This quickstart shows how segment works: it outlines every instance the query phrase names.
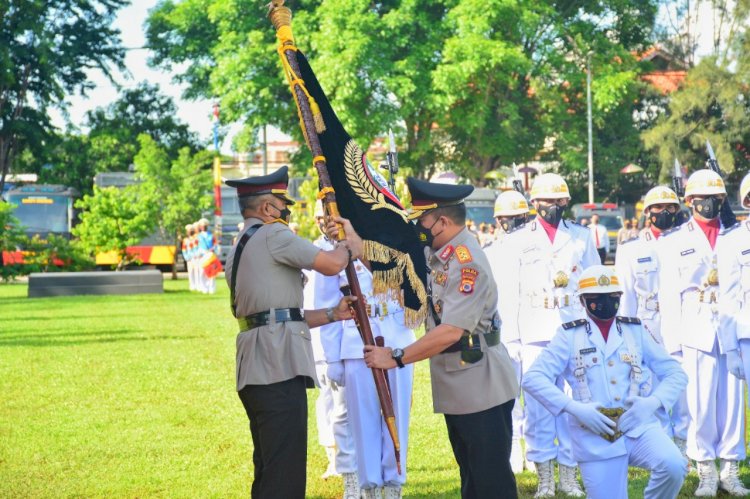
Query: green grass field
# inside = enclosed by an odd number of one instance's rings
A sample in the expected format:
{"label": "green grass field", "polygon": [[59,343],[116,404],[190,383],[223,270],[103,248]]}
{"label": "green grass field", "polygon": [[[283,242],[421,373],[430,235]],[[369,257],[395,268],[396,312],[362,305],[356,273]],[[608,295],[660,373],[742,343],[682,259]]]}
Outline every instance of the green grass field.
{"label": "green grass field", "polygon": [[[248,497],[251,477],[251,442],[247,419],[234,387],[234,343],[236,328],[229,310],[226,286],[219,281],[217,295],[207,296],[187,292],[187,280],[166,281],[164,295],[27,299],[25,284],[0,284],[0,497]],[[427,362],[417,366],[409,448],[408,481],[403,493],[409,497],[459,497],[459,477],[441,417],[432,413]],[[324,452],[318,444],[313,411],[317,393],[311,389],[308,462],[308,497],[341,497],[341,479],[320,480],[326,464]],[[531,472],[517,476],[521,497],[532,497],[537,482]],[[641,497],[648,476],[643,472],[632,472],[631,497]],[[691,497],[698,480],[690,475],[680,497]],[[750,483],[750,471],[742,468],[744,483]]]}

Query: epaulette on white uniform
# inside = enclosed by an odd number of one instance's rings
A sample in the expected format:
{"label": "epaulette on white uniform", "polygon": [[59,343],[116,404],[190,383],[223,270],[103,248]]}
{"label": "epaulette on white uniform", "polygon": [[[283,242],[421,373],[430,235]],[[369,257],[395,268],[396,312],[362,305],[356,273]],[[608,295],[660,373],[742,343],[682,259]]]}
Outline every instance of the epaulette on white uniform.
{"label": "epaulette on white uniform", "polygon": [[[744,224],[738,223],[737,223],[732,226],[721,231],[720,234],[722,236],[727,234],[742,226]],[[747,224],[748,226],[748,230],[750,230],[750,222],[749,220]]]}
{"label": "epaulette on white uniform", "polygon": [[585,325],[588,321],[585,319],[580,319],[572,321],[562,324],[563,329],[568,330],[576,327]]}
{"label": "epaulette on white uniform", "polygon": [[662,232],[662,237],[668,236],[677,232],[681,230],[686,224],[682,224],[682,225],[677,226]]}
{"label": "epaulette on white uniform", "polygon": [[633,237],[632,237],[618,244],[620,247],[633,242],[634,241],[638,240],[640,238],[637,236]]}

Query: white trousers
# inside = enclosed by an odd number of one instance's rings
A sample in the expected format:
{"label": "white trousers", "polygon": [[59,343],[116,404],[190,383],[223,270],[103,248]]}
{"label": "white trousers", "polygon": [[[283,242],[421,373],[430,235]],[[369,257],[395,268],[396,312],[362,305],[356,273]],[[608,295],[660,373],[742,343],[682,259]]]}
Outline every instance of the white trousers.
{"label": "white trousers", "polygon": [[[523,424],[523,434],[526,445],[526,459],[539,464],[556,458],[561,465],[575,466],[576,462],[572,456],[571,440],[567,413],[562,412],[555,418],[542,404],[532,397],[528,397],[524,395],[524,404],[525,418]],[[523,344],[522,351],[522,368],[524,374],[546,347],[546,343]],[[565,382],[561,376],[555,381],[561,391],[565,391]],[[569,386],[566,393],[570,392]]]}
{"label": "white trousers", "polygon": [[321,387],[316,404],[316,416],[319,444],[325,447],[336,447],[335,460],[335,468],[338,473],[351,473],[357,470],[354,442],[348,422],[346,401],[343,387],[333,386],[326,376],[327,364],[323,362],[316,362],[316,373]]}
{"label": "white trousers", "polygon": [[690,421],[687,437],[687,453],[690,458],[697,461],[706,461],[718,458],[728,460],[744,460],[746,455],[744,432],[744,391],[740,380],[728,373],[726,361],[726,356],[718,353],[718,344],[716,341],[712,352],[708,353],[689,347],[683,346],[683,368],[688,376],[688,384],[686,390]]}
{"label": "white trousers", "polygon": [[[677,401],[672,408],[670,414],[671,425],[672,431],[671,435],[676,438],[687,440],[688,429],[690,420],[687,402],[687,391],[682,391]],[[676,358],[677,359],[682,365],[682,358]]]}
{"label": "white trousers", "polygon": [[410,408],[411,410],[413,379],[413,365],[387,370],[400,445],[401,475],[397,470],[392,440],[382,415],[380,405],[371,370],[366,365],[363,359],[344,359],[345,387],[350,428],[354,438],[357,460],[357,466],[361,488],[367,489],[392,485],[403,485],[406,480],[406,470]]}
{"label": "white trousers", "polygon": [[[512,437],[515,441],[519,439],[523,436],[523,427],[525,415],[524,407],[522,403],[521,396],[519,395],[515,402],[512,412],[512,429],[513,433]],[[512,361],[513,366],[516,373],[517,380],[520,386],[522,379],[522,362]]]}
{"label": "white trousers", "polygon": [[195,274],[193,268],[193,261],[191,260],[186,260],[186,266],[188,275],[189,283],[189,288],[191,291],[196,289],[195,276]]}
{"label": "white trousers", "polygon": [[192,269],[193,277],[194,289],[198,291],[202,291],[202,269],[200,266],[200,261],[197,257],[192,259]]}
{"label": "white trousers", "polygon": [[628,499],[628,465],[637,466],[651,471],[651,476],[643,496],[644,498],[663,499],[675,498],[681,489],[687,470],[687,464],[677,448],[661,427],[655,426],[645,431],[639,438],[621,437],[625,440],[627,454],[609,459],[598,461],[579,462],[579,466],[588,498],[593,499]]}

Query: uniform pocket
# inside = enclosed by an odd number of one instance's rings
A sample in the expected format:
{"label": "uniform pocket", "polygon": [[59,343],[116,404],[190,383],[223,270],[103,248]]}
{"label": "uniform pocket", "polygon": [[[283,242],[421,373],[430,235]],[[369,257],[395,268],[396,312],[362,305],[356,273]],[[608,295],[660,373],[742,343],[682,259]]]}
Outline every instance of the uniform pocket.
{"label": "uniform pocket", "polygon": [[483,365],[487,362],[486,355],[482,355],[482,358],[473,363],[466,362],[462,360],[461,355],[462,352],[452,352],[454,353],[441,354],[444,358],[446,372],[454,372],[463,371]]}

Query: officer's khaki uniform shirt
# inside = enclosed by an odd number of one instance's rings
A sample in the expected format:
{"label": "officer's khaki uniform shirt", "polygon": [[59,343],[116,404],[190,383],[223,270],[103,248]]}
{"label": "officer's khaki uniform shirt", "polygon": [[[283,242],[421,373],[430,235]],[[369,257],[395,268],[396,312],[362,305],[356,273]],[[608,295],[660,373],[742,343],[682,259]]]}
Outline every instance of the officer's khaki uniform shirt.
{"label": "officer's khaki uniform shirt", "polygon": [[[239,264],[235,294],[237,316],[242,317],[279,308],[303,308],[303,280],[301,269],[311,269],[315,258],[320,250],[310,242],[293,234],[287,226],[281,223],[272,223],[261,226],[250,239],[243,250]],[[265,385],[284,381],[301,375],[308,377],[308,386],[312,387],[316,378],[310,331],[306,322],[293,322],[276,323],[272,320],[268,325],[241,332],[237,337],[236,374],[238,392],[246,385]],[[225,273],[229,288],[236,244],[227,257]],[[258,219],[245,219],[245,230],[263,222]]]}
{"label": "officer's khaki uniform shirt", "polygon": [[[497,302],[497,288],[488,262],[475,237],[465,228],[442,248],[434,252],[428,250],[427,254],[430,271],[429,279],[434,307],[442,323],[463,329],[465,332],[482,335],[489,332],[496,312]],[[482,360],[472,364],[461,362],[461,352],[443,353],[433,356],[430,360],[434,412],[455,415],[476,413],[496,406],[515,398],[519,392],[516,375],[505,347],[501,344],[488,348],[484,337],[480,335],[483,354]],[[428,313],[428,331],[436,327],[434,318]]]}

